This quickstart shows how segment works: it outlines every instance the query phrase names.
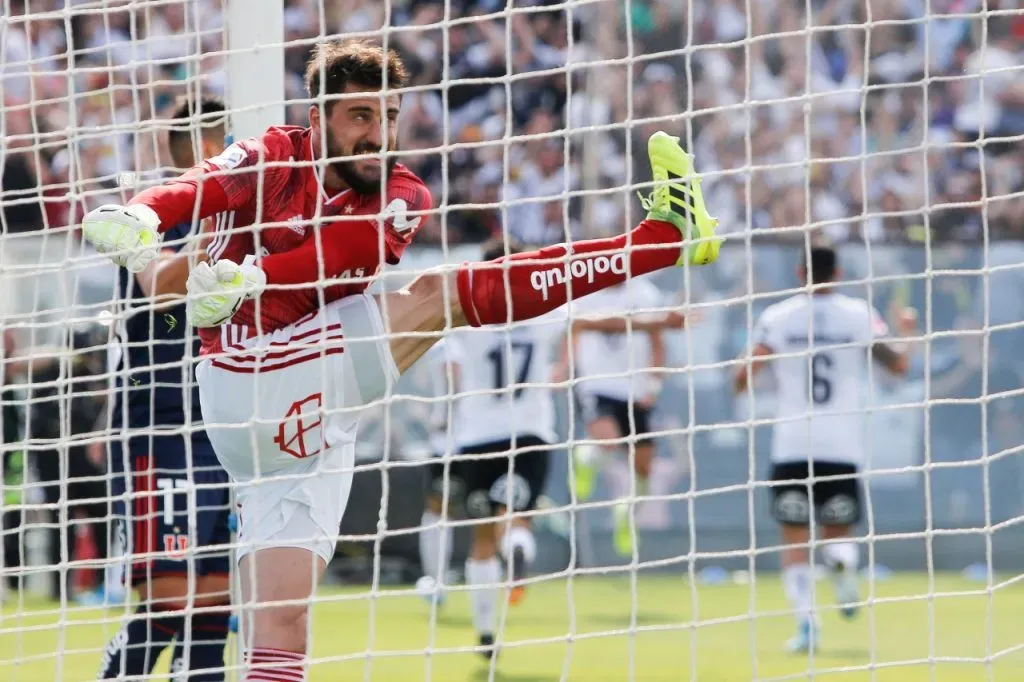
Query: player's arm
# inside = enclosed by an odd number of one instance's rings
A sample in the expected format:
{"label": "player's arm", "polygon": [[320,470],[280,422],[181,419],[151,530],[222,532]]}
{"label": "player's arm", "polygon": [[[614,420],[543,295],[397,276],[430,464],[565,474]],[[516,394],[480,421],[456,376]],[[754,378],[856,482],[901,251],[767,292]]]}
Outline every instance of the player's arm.
{"label": "player's arm", "polygon": [[[446,358],[445,361],[439,362],[433,367],[434,375],[433,379],[434,385],[439,388],[444,387],[444,391],[443,395],[454,395],[459,392],[461,367],[457,360]],[[449,382],[449,375],[452,380]]]}
{"label": "player's arm", "polygon": [[[8,357],[2,360],[2,366],[11,376],[25,378],[29,378],[47,370],[58,363],[61,351],[58,347],[37,346],[24,349],[16,349],[9,353]],[[0,372],[1,379],[4,373]]]}
{"label": "player's arm", "polygon": [[666,367],[667,357],[666,346],[662,330],[648,332],[651,346],[651,362],[647,377],[650,392],[641,403],[652,405],[657,401],[663,387],[662,375]]}
{"label": "player's arm", "polygon": [[186,282],[192,267],[199,263],[208,262],[208,256],[205,246],[212,228],[208,221],[204,221],[201,231],[204,237],[200,240],[190,242],[177,251],[167,248],[161,249],[156,259],[135,275],[139,289],[144,296],[160,303],[168,302],[175,303],[186,294]]}
{"label": "player's arm", "polygon": [[750,355],[749,361],[740,365],[735,372],[733,386],[734,392],[738,394],[746,391],[754,377],[764,369],[770,360],[770,356],[774,355],[773,349],[763,343],[757,343]]}
{"label": "player's arm", "polygon": [[254,199],[259,178],[255,166],[261,161],[279,161],[283,142],[268,135],[261,140],[247,140],[233,144],[216,157],[204,161],[180,176],[140,192],[125,206],[110,204],[98,207],[85,216],[82,226],[84,235],[100,253],[108,255],[117,264],[137,273],[157,258],[162,234],[176,225],[249,205]]}
{"label": "player's arm", "polygon": [[140,290],[145,297],[155,299],[157,303],[176,302],[186,294],[186,282],[191,269],[194,264],[206,262],[209,258],[204,250],[198,250],[191,246],[187,246],[180,251],[169,249],[162,249],[156,259],[135,275]]}
{"label": "player's arm", "polygon": [[382,263],[397,264],[425,219],[424,213],[430,210],[432,201],[429,191],[421,181],[403,177],[389,183],[386,203],[381,219],[349,220],[327,225],[312,234],[296,249],[267,256],[259,261],[268,285],[290,285],[313,284],[338,277],[346,271],[362,270],[373,274]]}
{"label": "player's arm", "polygon": [[676,311],[669,311],[662,314],[625,315],[602,317],[583,317],[575,318],[572,323],[574,332],[593,331],[603,333],[629,333],[630,330],[639,332],[658,333],[667,330],[682,329],[686,324],[686,319],[684,315]]}
{"label": "player's arm", "polygon": [[[438,362],[432,369],[435,375],[432,380],[437,388],[444,387],[443,392],[433,398],[444,398],[444,400],[435,400],[431,412],[430,420],[432,429],[438,432],[442,432],[446,430],[449,419],[449,406],[450,404],[452,416],[457,408],[457,399],[460,389],[460,364],[453,360]],[[449,384],[449,370],[451,381]]]}
{"label": "player's arm", "polygon": [[752,338],[753,347],[748,358],[737,369],[734,375],[733,387],[736,394],[745,392],[750,386],[754,378],[766,368],[775,353],[775,349],[784,347],[782,341],[780,327],[777,317],[777,308],[770,307],[761,314],[753,331]]}
{"label": "player's arm", "polygon": [[563,384],[569,380],[571,372],[569,358],[569,345],[576,336],[572,331],[560,334],[557,343],[558,348],[555,352],[556,360],[553,367],[551,380],[556,383]]}
{"label": "player's arm", "polygon": [[[873,360],[878,363],[891,373],[898,376],[904,376],[909,372],[912,348],[908,341],[898,342],[875,340],[870,347]],[[915,309],[907,307],[896,310],[895,315],[898,329],[901,336],[905,338],[915,335],[917,323],[917,315]],[[879,324],[881,320],[877,313],[873,313],[874,320],[873,331],[877,337],[883,335],[888,331],[884,323]]]}
{"label": "player's arm", "polygon": [[212,266],[202,262],[192,270],[187,281],[189,323],[198,328],[215,327],[229,320],[244,301],[258,296],[266,286],[308,285],[317,288],[349,271],[361,270],[372,275],[383,263],[396,264],[424,221],[424,213],[432,207],[430,194],[423,182],[409,173],[389,180],[386,203],[379,218],[344,220],[328,223],[316,229],[295,249],[266,256],[257,265],[255,256],[240,265],[223,259]]}

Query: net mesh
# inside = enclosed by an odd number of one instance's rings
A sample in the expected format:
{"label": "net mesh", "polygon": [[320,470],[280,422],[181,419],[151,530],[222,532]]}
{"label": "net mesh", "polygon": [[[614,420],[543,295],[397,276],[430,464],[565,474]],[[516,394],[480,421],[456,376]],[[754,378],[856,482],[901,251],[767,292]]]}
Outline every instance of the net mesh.
{"label": "net mesh", "polygon": [[[584,2],[246,1],[3,0],[0,4],[0,164],[0,314],[3,579],[0,618],[0,678],[15,681],[94,679],[105,650],[136,606],[117,589],[126,564],[114,541],[109,445],[120,437],[104,415],[118,374],[104,356],[119,345],[118,273],[80,237],[82,215],[175,173],[166,142],[174,103],[212,93],[226,98],[235,139],[259,132],[254,122],[306,125],[309,105],[300,76],[311,48],[325,36],[364,36],[399,50],[413,74],[398,123],[404,162],[430,186],[437,209],[383,287],[396,288],[432,266],[480,259],[479,242],[496,234],[534,245],[622,233],[643,215],[634,193],[650,181],[645,141],[657,129],[679,135],[696,157],[709,207],[727,240],[714,266],[657,273],[663,308],[685,309],[694,320],[687,331],[665,334],[664,388],[652,413],[655,451],[649,487],[642,500],[626,454],[602,458],[595,497],[584,503],[569,489],[569,449],[597,441],[571,391],[577,378],[552,377],[561,439],[533,525],[539,551],[524,605],[500,611],[502,656],[491,665],[475,654],[468,593],[459,586],[473,523],[452,514],[441,521],[455,531],[452,585],[445,605],[425,606],[411,585],[421,572],[418,545],[433,409],[453,398],[431,390],[425,368],[413,368],[384,403],[368,408],[360,426],[356,480],[325,585],[314,595],[308,679],[696,679],[1009,680],[1021,669],[1019,576],[1024,565],[1020,331],[1024,224],[1024,10],[1013,0],[764,0]],[[912,304],[921,316],[909,377],[866,376],[868,463],[862,472],[866,516],[854,531],[864,571],[860,620],[842,623],[825,581],[812,594],[822,627],[821,649],[809,658],[781,653],[794,620],[777,573],[782,551],[766,481],[775,405],[770,385],[756,383],[756,400],[732,397],[731,379],[763,308],[800,290],[794,273],[810,243],[837,242],[849,290],[884,312]],[[640,543],[624,555],[615,552],[615,501],[633,502],[628,522]],[[242,679],[240,649],[232,636],[226,679]],[[152,673],[156,680],[176,674],[169,647]],[[282,91],[260,67],[284,62]],[[202,143],[196,116],[189,135],[197,153]]]}

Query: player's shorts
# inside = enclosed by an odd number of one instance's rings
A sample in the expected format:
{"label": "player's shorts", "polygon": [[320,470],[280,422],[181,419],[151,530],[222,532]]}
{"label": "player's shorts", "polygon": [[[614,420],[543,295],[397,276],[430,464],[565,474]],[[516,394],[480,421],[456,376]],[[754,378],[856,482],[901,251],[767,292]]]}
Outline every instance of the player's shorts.
{"label": "player's shorts", "polygon": [[817,523],[824,525],[852,525],[860,520],[862,513],[861,494],[857,467],[851,464],[815,461],[813,466],[814,482],[809,484],[810,468],[808,461],[773,463],[771,473],[772,484],[772,511],[774,518],[781,523],[795,525],[809,525],[812,502]]}
{"label": "player's shorts", "polygon": [[[613,419],[618,426],[619,432],[623,438],[635,434],[637,443],[649,443],[654,440],[648,435],[651,431],[650,416],[650,409],[640,406],[634,401],[631,406],[629,401],[598,395],[585,395],[582,399],[586,421],[590,422],[606,417]],[[631,424],[630,417],[631,409],[633,418]]]}
{"label": "player's shorts", "polygon": [[546,482],[551,445],[539,438],[532,436],[523,436],[513,441],[505,440],[464,447],[460,451],[459,472],[465,483],[466,495],[465,508],[468,515],[475,518],[484,518],[497,515],[501,508],[508,508],[517,512],[533,510]]}
{"label": "player's shorts", "polygon": [[259,549],[274,547],[299,547],[315,552],[327,562],[332,558],[354,473],[354,446],[361,407],[384,396],[398,378],[381,314],[372,296],[358,295],[335,301],[292,325],[263,336],[224,345],[225,353],[202,360],[197,369],[202,410],[211,442],[222,465],[237,483],[239,558]]}
{"label": "player's shorts", "polygon": [[425,467],[428,494],[443,497],[447,497],[450,503],[460,503],[465,493],[464,483],[458,466],[459,462],[456,458],[450,458],[446,461],[443,455],[437,453]]}
{"label": "player's shorts", "polygon": [[228,573],[231,536],[228,521],[230,510],[230,488],[227,474],[220,465],[206,436],[201,430],[190,435],[161,433],[137,435],[112,443],[111,456],[113,511],[115,522],[115,554],[125,553],[131,557],[127,583],[134,585],[159,577],[185,575],[203,576]]}

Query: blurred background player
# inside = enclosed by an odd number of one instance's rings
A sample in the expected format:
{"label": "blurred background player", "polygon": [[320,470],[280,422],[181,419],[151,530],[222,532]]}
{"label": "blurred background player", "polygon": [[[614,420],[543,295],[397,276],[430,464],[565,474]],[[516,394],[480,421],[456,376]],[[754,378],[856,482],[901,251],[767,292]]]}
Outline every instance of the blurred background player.
{"label": "blurred background player", "polygon": [[[27,470],[24,450],[15,445],[23,440],[24,420],[16,387],[12,385],[15,374],[13,356],[16,349],[14,333],[5,329],[0,335],[0,447],[0,462],[0,537],[0,568],[11,569],[21,568],[22,563],[23,533],[25,512],[24,508]],[[2,603],[7,588],[17,591],[22,586],[19,577],[14,571],[6,572],[6,580],[0,580],[0,603]]]}
{"label": "blurred background player", "polygon": [[453,548],[452,528],[448,521],[463,502],[464,494],[463,482],[457,472],[453,458],[455,451],[454,424],[458,408],[454,397],[457,392],[460,365],[451,357],[449,344],[443,340],[429,350],[422,360],[426,365],[431,396],[435,401],[431,404],[427,427],[433,458],[426,467],[427,488],[419,538],[420,559],[423,575],[416,583],[417,591],[429,600],[436,600],[439,605],[444,602],[446,584]]}
{"label": "blurred background player", "polygon": [[[598,460],[602,452],[632,455],[632,469],[636,477],[636,495],[639,500],[649,493],[649,480],[655,455],[655,443],[651,436],[651,412],[658,398],[662,384],[660,372],[665,366],[666,355],[663,331],[682,326],[683,318],[677,313],[664,314],[655,311],[666,306],[663,295],[649,279],[633,278],[578,303],[569,341],[573,347],[579,401],[583,408],[587,438],[597,441],[598,445],[584,444],[573,448],[574,481],[578,500],[585,501],[591,497],[596,480]],[[630,556],[634,545],[629,522],[630,503],[624,501],[613,508],[613,544],[617,554]]]}
{"label": "blurred background player", "polygon": [[[120,302],[125,308],[117,368],[117,384],[110,412],[112,434],[110,463],[118,541],[129,554],[158,553],[131,561],[127,582],[140,593],[136,613],[112,639],[103,658],[100,680],[150,674],[161,652],[175,640],[171,671],[189,671],[192,682],[218,682],[224,679],[224,652],[229,620],[229,561],[226,550],[203,551],[211,546],[226,546],[231,540],[227,519],[230,509],[228,480],[202,428],[199,395],[192,377],[200,344],[188,327],[182,297],[190,267],[207,259],[201,240],[189,240],[201,228],[190,219],[169,229],[158,257],[137,274],[119,270]],[[224,150],[226,131],[225,108],[220,100],[207,96],[197,101],[178,101],[173,113],[173,127],[168,134],[168,146],[175,168],[185,169]]]}
{"label": "blurred background player", "polygon": [[[820,526],[824,564],[829,568],[843,616],[854,617],[859,601],[856,579],[859,557],[859,545],[850,539],[852,527],[861,518],[862,506],[858,475],[865,462],[865,429],[862,408],[869,367],[865,346],[870,347],[870,357],[894,375],[905,375],[909,367],[909,346],[898,347],[882,340],[890,333],[887,325],[868,301],[838,293],[832,285],[841,276],[836,251],[829,246],[814,247],[798,274],[802,283],[810,289],[765,309],[754,328],[751,360],[738,368],[733,384],[737,394],[746,391],[752,378],[770,364],[776,382],[777,404],[772,440],[773,515],[781,526],[784,548],[782,557],[784,590],[798,620],[798,633],[786,645],[792,653],[813,650],[818,646],[818,624],[813,612],[814,575],[809,562],[809,545],[814,525]],[[910,336],[916,330],[916,314],[910,307],[897,310],[900,334]]]}
{"label": "blurred background player", "polygon": [[[456,471],[465,488],[465,514],[477,520],[465,572],[474,624],[484,656],[494,655],[499,602],[505,580],[513,581],[509,597],[511,604],[519,603],[526,590],[522,582],[537,552],[530,519],[521,514],[534,510],[547,478],[549,452],[556,439],[552,381],[556,343],[565,333],[565,323],[555,321],[557,313],[512,326],[458,331],[445,338],[448,357],[458,366],[457,403],[454,433],[459,450]],[[483,260],[488,261],[523,252],[518,245],[497,239],[483,246]]]}
{"label": "blurred background player", "polygon": [[[34,476],[45,507],[42,511],[49,574],[49,598],[62,603],[77,596],[71,570],[61,564],[80,557],[75,549],[78,536],[91,538],[98,559],[107,555],[108,488],[101,461],[90,457],[89,439],[97,433],[103,411],[107,385],[101,377],[105,368],[108,330],[96,321],[88,321],[66,331],[66,340],[55,347],[36,346],[25,350],[16,370],[26,380],[22,390],[25,398],[24,427],[26,475]],[[102,570],[77,569],[90,573],[89,582],[102,580]],[[39,502],[25,495],[23,502]],[[24,557],[24,535],[19,540]]]}

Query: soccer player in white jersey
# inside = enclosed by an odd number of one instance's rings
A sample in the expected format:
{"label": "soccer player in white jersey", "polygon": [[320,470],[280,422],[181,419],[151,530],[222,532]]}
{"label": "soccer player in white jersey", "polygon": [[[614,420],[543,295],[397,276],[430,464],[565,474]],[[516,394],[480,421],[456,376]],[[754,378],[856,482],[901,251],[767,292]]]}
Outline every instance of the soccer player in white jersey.
{"label": "soccer player in white jersey", "polygon": [[[455,474],[464,483],[466,515],[477,520],[465,570],[474,624],[484,656],[496,655],[495,640],[499,600],[505,578],[511,580],[510,603],[518,603],[524,595],[527,566],[534,561],[537,549],[529,518],[521,514],[535,509],[547,477],[549,453],[556,439],[552,383],[556,345],[566,331],[566,318],[557,313],[503,328],[458,331],[444,339],[450,356],[458,363],[458,399],[454,433],[459,452]],[[501,239],[484,246],[484,260],[493,260],[507,251]],[[516,245],[507,246],[509,253],[522,252]],[[502,560],[508,572],[503,575]]]}
{"label": "soccer player in white jersey", "polygon": [[[599,442],[599,446],[581,445],[573,449],[574,479],[578,499],[586,500],[592,495],[597,473],[597,460],[601,452],[632,452],[637,497],[641,498],[649,492],[649,480],[655,455],[654,441],[651,437],[650,415],[662,387],[661,372],[665,364],[664,330],[682,325],[683,319],[679,313],[662,314],[656,310],[665,306],[663,295],[649,279],[632,279],[620,285],[606,289],[576,305],[572,337],[579,399],[583,407],[588,438]],[[613,546],[620,555],[627,556],[632,553],[634,543],[629,522],[629,503],[623,502],[614,508]]]}
{"label": "soccer player in white jersey", "polygon": [[425,364],[432,402],[427,426],[433,458],[426,467],[427,487],[419,537],[419,551],[423,575],[415,586],[422,596],[441,605],[445,598],[445,581],[450,565],[453,546],[452,527],[447,521],[462,501],[462,482],[453,466],[453,456],[457,450],[454,438],[454,422],[456,411],[455,394],[458,386],[459,364],[451,355],[451,345],[443,340],[427,352],[420,362]]}
{"label": "soccer player in white jersey", "polygon": [[[877,311],[867,301],[838,293],[831,284],[839,278],[837,255],[832,247],[812,247],[808,262],[799,268],[801,280],[813,289],[766,308],[755,327],[750,361],[737,369],[733,385],[738,394],[747,390],[752,377],[768,366],[776,379],[777,409],[771,448],[773,513],[781,528],[784,547],[782,558],[784,591],[798,619],[798,632],[786,645],[791,652],[807,652],[817,646],[818,625],[813,613],[813,573],[808,559],[813,525],[821,531],[823,561],[830,571],[843,616],[854,616],[859,601],[856,579],[859,557],[859,545],[849,537],[862,512],[858,474],[865,461],[866,447],[862,408],[870,358],[895,375],[905,375],[909,366],[909,346],[885,340],[890,330]],[[910,308],[899,310],[899,329],[904,337],[915,333],[916,313]]]}
{"label": "soccer player in white jersey", "polygon": [[306,679],[309,601],[332,556],[353,479],[355,439],[362,407],[384,398],[396,380],[452,327],[498,325],[534,318],[634,276],[686,263],[696,266],[717,261],[720,244],[691,159],[674,138],[660,131],[647,142],[655,186],[645,205],[648,217],[630,232],[613,237],[572,242],[447,271],[424,272],[404,290],[373,296],[364,291],[384,263],[396,264],[432,209],[426,185],[388,153],[396,150],[400,94],[406,74],[398,56],[363,42],[327,41],[317,46],[306,74],[310,97],[309,128],[272,127],[261,137],[240,141],[172,182],[140,192],[127,206],[105,205],[89,213],[82,224],[86,238],[118,264],[137,272],[157,257],[162,233],[189,215],[200,219],[228,210],[207,250],[211,261],[194,266],[187,281],[187,322],[200,330],[202,359],[196,372],[204,421],[218,459],[236,484],[239,503],[238,558],[243,604],[242,633],[247,649],[246,681],[301,682]]}

